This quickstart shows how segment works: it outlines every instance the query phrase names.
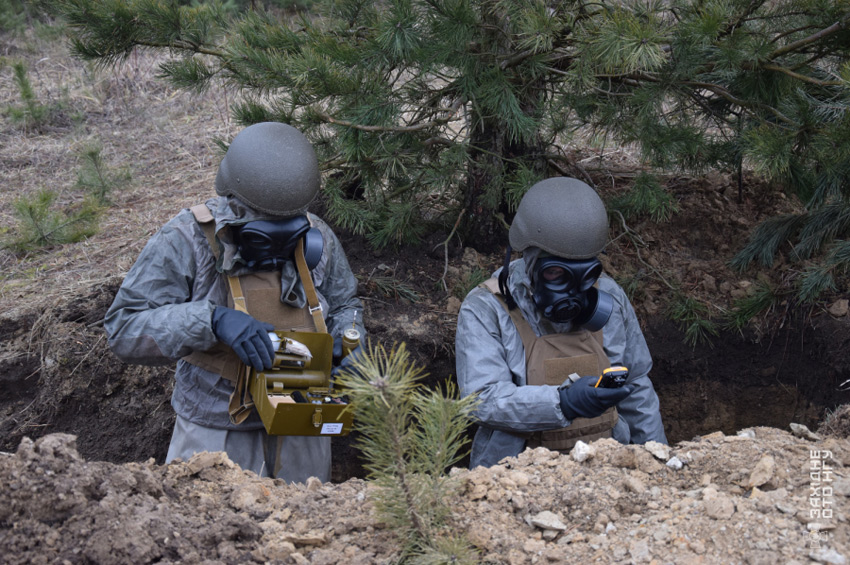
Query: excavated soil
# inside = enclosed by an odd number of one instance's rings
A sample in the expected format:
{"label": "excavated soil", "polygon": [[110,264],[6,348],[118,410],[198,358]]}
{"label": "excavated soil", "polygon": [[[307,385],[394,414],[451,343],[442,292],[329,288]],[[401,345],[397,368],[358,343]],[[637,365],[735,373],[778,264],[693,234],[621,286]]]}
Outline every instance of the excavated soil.
{"label": "excavated soil", "polygon": [[[356,434],[336,440],[332,484],[287,485],[240,471],[218,453],[163,466],[174,416],[169,403],[174,368],[123,365],[108,350],[101,321],[123,277],[150,236],[178,210],[210,197],[218,154],[213,141],[238,132],[226,109],[234,94],[212,89],[200,99],[176,92],[154,78],[158,57],[136,53],[117,72],[99,73],[69,57],[63,45],[29,36],[0,36],[4,61],[24,61],[38,101],[53,108],[50,121],[35,128],[5,118],[0,129],[0,236],[15,235],[14,198],[46,188],[57,191],[59,204],[73,206],[83,198],[75,183],[82,149],[96,142],[108,167],[130,169],[133,181],[110,194],[113,203],[94,237],[21,255],[0,250],[0,480],[0,563],[246,563],[389,563],[398,557],[398,539],[371,513],[372,484],[365,480]],[[671,448],[623,446],[605,440],[568,456],[533,450],[490,470],[455,468],[454,527],[466,533],[485,563],[550,563],[582,561],[629,563],[845,563],[850,551],[847,526],[849,393],[840,386],[850,378],[850,334],[846,295],[836,295],[816,307],[769,312],[741,331],[726,331],[693,347],[685,343],[682,328],[667,319],[671,285],[699,298],[718,319],[762,280],[779,282],[797,267],[780,263],[774,269],[735,274],[727,263],[760,219],[800,208],[793,199],[747,175],[740,193],[734,176],[714,172],[703,177],[666,177],[680,212],[668,222],[612,225],[614,240],[605,259],[607,271],[621,280],[641,279],[633,300],[655,361],[653,375]],[[428,372],[427,385],[453,378],[455,319],[460,300],[475,274],[498,268],[501,256],[481,254],[444,234],[433,234],[418,247],[375,252],[362,238],[340,231],[365,306],[364,319],[371,338],[386,344],[403,342]],[[634,179],[635,160],[625,149],[610,153],[567,147],[607,199],[621,193]],[[9,64],[0,65],[0,110],[22,105]],[[811,471],[814,464],[832,466],[831,476],[815,484]],[[818,519],[812,511],[828,503],[834,512]]]}
{"label": "excavated soil", "polygon": [[[774,428],[758,427],[731,436],[718,432],[674,445],[623,446],[610,439],[577,446],[569,456],[537,448],[490,469],[454,470],[455,490],[444,494],[454,511],[449,527],[465,535],[483,563],[502,564],[599,562],[604,563],[749,563],[766,564],[845,563],[850,544],[846,513],[850,482],[844,463],[850,456],[850,440],[830,438],[813,442]],[[339,484],[306,483],[292,486],[240,470],[221,453],[202,453],[187,462],[161,466],[153,461],[121,464],[84,460],[76,450],[73,436],[53,433],[36,441],[24,440],[15,454],[0,457],[0,478],[5,486],[0,493],[0,545],[5,563],[282,563],[351,564],[396,563],[400,544],[392,529],[376,520],[370,501],[376,487],[358,478]],[[813,494],[813,466],[818,465],[817,495]]]}

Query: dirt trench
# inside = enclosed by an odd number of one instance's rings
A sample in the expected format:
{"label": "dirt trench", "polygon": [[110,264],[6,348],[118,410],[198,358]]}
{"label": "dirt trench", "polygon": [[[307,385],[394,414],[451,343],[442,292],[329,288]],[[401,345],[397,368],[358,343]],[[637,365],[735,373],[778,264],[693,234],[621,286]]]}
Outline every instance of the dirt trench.
{"label": "dirt trench", "polygon": [[[0,364],[0,451],[14,452],[24,436],[33,439],[62,431],[76,435],[79,452],[86,460],[119,463],[164,460],[174,418],[169,402],[174,368],[133,366],[120,363],[108,349],[101,321],[121,281],[116,278],[39,317],[9,313],[0,318],[0,341],[4,345]],[[710,344],[688,347],[679,328],[658,316],[646,322],[645,334],[655,363],[651,376],[659,395],[665,429],[671,444],[719,431],[729,434],[755,425],[786,429],[792,421],[815,429],[833,409],[850,402],[850,391],[838,391],[839,385],[850,377],[850,333],[847,321],[822,316],[812,321],[795,320],[769,339],[743,334],[723,333]],[[372,339],[388,344],[403,341],[427,372],[426,383],[432,387],[454,375],[452,316],[436,309],[434,304],[366,300],[368,328]],[[355,433],[348,437],[334,439],[335,454],[332,481],[339,482],[364,475]]]}

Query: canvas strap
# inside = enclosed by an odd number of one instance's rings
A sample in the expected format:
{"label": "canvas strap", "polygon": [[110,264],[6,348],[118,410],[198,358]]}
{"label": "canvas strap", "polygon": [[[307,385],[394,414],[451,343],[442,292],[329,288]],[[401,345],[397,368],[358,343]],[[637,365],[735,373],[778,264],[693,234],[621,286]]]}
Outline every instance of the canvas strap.
{"label": "canvas strap", "polygon": [[295,251],[295,262],[306,296],[310,312],[313,317],[316,331],[320,333],[327,333],[325,322],[322,313],[322,307],[318,298],[317,292],[307,265],[304,253],[304,239],[300,238]]}

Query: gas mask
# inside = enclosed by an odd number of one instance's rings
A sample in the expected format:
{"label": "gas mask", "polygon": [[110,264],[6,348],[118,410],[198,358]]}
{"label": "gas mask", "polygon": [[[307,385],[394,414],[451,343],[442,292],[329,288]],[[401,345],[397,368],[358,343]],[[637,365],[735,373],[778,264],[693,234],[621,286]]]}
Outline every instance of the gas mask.
{"label": "gas mask", "polygon": [[323,250],[323,238],[318,228],[311,228],[306,216],[302,215],[280,220],[260,220],[233,227],[234,240],[247,267],[254,271],[271,271],[281,269],[286,262],[291,260],[299,240],[303,238],[305,259],[309,270],[315,268],[321,258]]}
{"label": "gas mask", "polygon": [[602,266],[598,259],[568,260],[553,256],[545,256],[538,259],[534,268],[534,281],[533,300],[545,318],[556,323],[572,322],[575,327],[581,327],[590,331],[598,331],[607,323],[613,310],[613,298],[610,294],[600,291],[593,286],[602,272]]}

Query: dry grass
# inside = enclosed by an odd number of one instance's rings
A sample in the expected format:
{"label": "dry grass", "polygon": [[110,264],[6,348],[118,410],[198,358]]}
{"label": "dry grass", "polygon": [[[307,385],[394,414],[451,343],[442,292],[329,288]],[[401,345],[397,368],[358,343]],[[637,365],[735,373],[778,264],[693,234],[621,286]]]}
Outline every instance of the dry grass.
{"label": "dry grass", "polygon": [[[101,220],[98,234],[80,243],[64,245],[20,256],[5,250],[0,251],[0,311],[32,307],[39,309],[79,287],[90,287],[112,277],[124,275],[150,236],[181,208],[188,207],[214,195],[213,182],[220,155],[213,139],[229,139],[239,128],[228,116],[229,94],[219,89],[206,92],[202,97],[176,91],[155,76],[162,56],[149,53],[135,53],[120,67],[96,72],[91,65],[71,57],[63,42],[41,40],[30,34],[24,37],[0,36],[0,47],[5,55],[0,64],[0,110],[4,117],[0,130],[0,224],[6,237],[14,235],[17,223],[12,206],[14,198],[48,188],[58,193],[57,205],[71,205],[84,199],[82,191],[75,187],[81,149],[94,144],[102,147],[101,155],[108,169],[130,168],[132,182],[109,195],[113,204]],[[12,64],[23,60],[38,102],[56,109],[51,119],[40,129],[29,128],[8,118],[6,108],[21,105],[20,94],[14,82]]]}

